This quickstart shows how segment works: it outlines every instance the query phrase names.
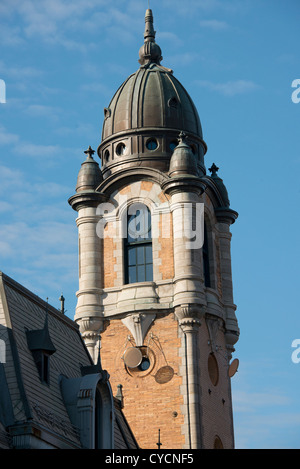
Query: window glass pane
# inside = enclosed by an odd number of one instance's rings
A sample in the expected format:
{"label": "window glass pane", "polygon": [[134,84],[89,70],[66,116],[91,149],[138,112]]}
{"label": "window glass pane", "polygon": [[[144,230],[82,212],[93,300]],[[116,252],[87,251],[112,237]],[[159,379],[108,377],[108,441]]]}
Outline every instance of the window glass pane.
{"label": "window glass pane", "polygon": [[127,239],[124,244],[125,254],[125,259],[128,261],[126,267],[125,265],[127,282],[130,283],[146,281],[152,281],[153,279],[151,231],[151,211],[143,204],[137,203],[132,205],[128,208],[127,225]]}
{"label": "window glass pane", "polygon": [[142,282],[145,281],[145,266],[143,265],[141,266],[137,266],[137,280],[138,282]]}
{"label": "window glass pane", "polygon": [[134,215],[133,215],[128,218],[127,231],[127,239],[129,243],[136,242],[136,219]]}
{"label": "window glass pane", "polygon": [[148,263],[152,263],[152,245],[146,245],[145,248],[145,261],[148,265]]}
{"label": "window glass pane", "polygon": [[146,219],[147,227],[147,235],[144,237],[149,240],[150,240],[152,236],[151,233],[151,214],[149,210],[147,209]]}
{"label": "window glass pane", "polygon": [[137,282],[136,272],[136,268],[135,266],[133,267],[129,267],[128,272],[128,281],[129,283],[133,283]]}
{"label": "window glass pane", "polygon": [[137,264],[140,265],[145,263],[144,248],[144,246],[139,246],[135,249],[137,249]]}
{"label": "window glass pane", "polygon": [[152,281],[153,279],[153,265],[151,264],[147,264],[146,267],[146,281]]}
{"label": "window glass pane", "polygon": [[146,146],[149,150],[155,150],[158,146],[157,141],[155,139],[151,139],[147,141]]}
{"label": "window glass pane", "polygon": [[149,216],[150,214],[148,208],[144,206],[137,210],[136,217],[136,232],[137,230],[136,236],[137,240],[142,241],[146,239],[149,239],[149,234],[151,219]]}
{"label": "window glass pane", "polygon": [[143,223],[140,222],[143,222],[142,216],[140,211],[138,209],[137,211],[135,221],[136,226],[135,227],[136,234],[136,238],[139,238],[141,233],[141,231],[143,227]]}
{"label": "window glass pane", "polygon": [[129,266],[133,266],[136,265],[136,248],[134,247],[129,247],[128,250],[128,264]]}
{"label": "window glass pane", "polygon": [[145,240],[151,240],[151,214],[149,210],[145,205],[139,204],[138,206],[134,205],[131,208],[131,215],[128,214],[127,227],[127,239],[129,243],[134,242]]}

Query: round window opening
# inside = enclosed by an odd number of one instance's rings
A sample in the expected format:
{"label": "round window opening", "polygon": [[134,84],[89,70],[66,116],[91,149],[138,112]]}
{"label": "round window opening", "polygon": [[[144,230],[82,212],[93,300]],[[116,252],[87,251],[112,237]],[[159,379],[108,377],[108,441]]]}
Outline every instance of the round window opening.
{"label": "round window opening", "polygon": [[140,371],[145,371],[149,369],[150,365],[150,359],[147,357],[143,357],[141,362],[139,366],[138,367]]}
{"label": "round window opening", "polygon": [[169,99],[168,103],[169,107],[173,108],[177,108],[178,102],[176,98],[174,97],[173,97]]}
{"label": "round window opening", "polygon": [[169,147],[172,152],[173,152],[176,147],[178,144],[178,142],[176,141],[172,141],[171,143],[170,141]]}
{"label": "round window opening", "polygon": [[120,156],[124,155],[126,150],[126,147],[124,143],[120,143],[117,145],[116,152],[118,156]]}
{"label": "round window opening", "polygon": [[108,150],[106,150],[104,154],[104,159],[106,163],[107,161],[108,163],[109,159],[110,154]]}
{"label": "round window opening", "polygon": [[158,144],[156,140],[157,139],[149,139],[146,144],[147,149],[152,151],[158,148]]}
{"label": "round window opening", "polygon": [[[155,363],[155,356],[152,350],[145,346],[140,347],[133,347],[129,353],[127,350],[127,356],[124,361],[125,367],[127,371],[131,376],[142,377],[146,375],[151,372],[154,367]],[[131,360],[134,352],[137,358],[133,360]],[[130,353],[130,360],[127,359]]]}
{"label": "round window opening", "polygon": [[208,371],[210,379],[213,385],[215,386],[218,384],[219,378],[219,370],[217,361],[214,355],[214,354],[211,353],[208,358]]}

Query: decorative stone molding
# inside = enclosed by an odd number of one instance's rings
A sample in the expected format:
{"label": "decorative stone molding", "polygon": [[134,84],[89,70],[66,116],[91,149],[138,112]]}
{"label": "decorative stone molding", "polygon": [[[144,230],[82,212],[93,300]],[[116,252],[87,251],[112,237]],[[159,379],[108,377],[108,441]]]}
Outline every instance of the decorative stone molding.
{"label": "decorative stone molding", "polygon": [[220,320],[217,318],[212,318],[206,317],[205,321],[206,323],[209,335],[211,351],[213,352],[216,351],[216,340],[218,331],[220,327]]}
{"label": "decorative stone molding", "polygon": [[158,302],[158,296],[156,290],[156,284],[153,282],[141,282],[132,284],[124,285],[118,296],[117,306],[119,313],[123,313],[136,312],[148,309],[152,309],[157,306]]}
{"label": "decorative stone molding", "polygon": [[99,334],[99,333],[103,331],[103,325],[104,321],[103,318],[93,317],[84,317],[86,318],[81,318],[79,321],[80,331],[83,336],[91,335],[92,334],[96,334],[98,338]]}
{"label": "decorative stone molding", "polygon": [[180,326],[187,326],[192,327],[197,326],[201,326],[201,322],[200,319],[204,316],[205,312],[205,308],[203,305],[193,304],[184,304],[179,307],[176,308],[175,313],[176,316]]}
{"label": "decorative stone molding", "polygon": [[226,314],[225,331],[225,335],[226,347],[230,358],[231,358],[231,354],[235,351],[234,345],[235,345],[239,338],[240,331],[238,325],[237,319],[235,313],[235,309],[236,309],[235,305],[231,305],[226,307]]}
{"label": "decorative stone molding", "polygon": [[132,314],[122,319],[123,324],[128,328],[134,338],[137,347],[141,347],[143,345],[144,339],[151,324],[154,320],[157,314],[154,313],[139,313],[135,314]]}
{"label": "decorative stone molding", "polygon": [[226,347],[229,358],[233,357],[232,356],[232,354],[235,350],[234,346],[236,342],[237,342],[239,338],[239,334],[235,331],[233,331],[226,329],[225,334]]}
{"label": "decorative stone molding", "polygon": [[77,227],[78,227],[83,224],[87,224],[91,223],[96,224],[101,218],[101,216],[96,214],[91,216],[83,216],[79,218],[76,219],[76,223]]}
{"label": "decorative stone molding", "polygon": [[89,317],[85,317],[78,320],[80,330],[82,337],[91,356],[94,361],[96,361],[96,346],[100,338],[100,334],[103,330],[104,326],[104,318]]}

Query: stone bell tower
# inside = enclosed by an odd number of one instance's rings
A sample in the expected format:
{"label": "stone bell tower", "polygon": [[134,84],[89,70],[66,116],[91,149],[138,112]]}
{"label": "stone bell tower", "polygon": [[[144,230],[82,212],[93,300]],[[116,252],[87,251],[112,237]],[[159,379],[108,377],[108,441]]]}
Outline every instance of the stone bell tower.
{"label": "stone bell tower", "polygon": [[69,199],[70,206],[78,212],[77,223],[79,235],[79,281],[78,300],[75,317],[90,353],[96,359],[100,335],[102,365],[109,373],[114,393],[118,393],[124,404],[124,412],[141,448],[157,448],[159,431],[162,449],[234,448],[234,439],[229,366],[239,334],[232,289],[230,244],[231,240],[230,226],[237,219],[237,213],[230,208],[227,191],[216,166],[212,164],[207,175],[204,159],[207,149],[196,107],[186,90],[169,69],[161,65],[162,58],[161,49],[155,41],[152,11],[147,9],[145,19],[144,43],[139,52],[140,67],[118,89],[104,113],[102,139],[97,151],[101,165],[94,160],[94,151],[89,147],[78,175],[76,194]]}

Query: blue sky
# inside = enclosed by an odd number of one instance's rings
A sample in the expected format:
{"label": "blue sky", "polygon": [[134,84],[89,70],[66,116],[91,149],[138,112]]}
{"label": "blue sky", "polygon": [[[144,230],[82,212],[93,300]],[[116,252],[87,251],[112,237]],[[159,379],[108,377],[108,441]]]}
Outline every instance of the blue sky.
{"label": "blue sky", "polygon": [[[300,78],[299,37],[300,3],[296,0],[149,0],[154,16],[157,43],[161,46],[164,66],[169,67],[189,92],[199,112],[208,149],[206,166],[216,163],[228,189],[232,208],[239,212],[239,218],[232,228],[232,258],[235,300],[241,333],[234,356],[240,359],[239,372],[232,378],[236,448],[300,448],[300,419],[299,384],[300,364],[292,362],[292,340],[300,338],[299,283],[299,242],[300,104],[292,101],[292,81]],[[78,171],[85,156],[83,151],[90,145],[96,150],[101,138],[103,111],[120,84],[138,68],[138,51],[143,42],[144,18],[147,0],[128,0],[0,0],[0,78],[6,83],[6,103],[0,104],[0,269],[58,308],[58,297],[63,291],[68,316],[73,317],[76,304],[77,276],[77,241],[76,214],[66,201],[74,193]]]}

